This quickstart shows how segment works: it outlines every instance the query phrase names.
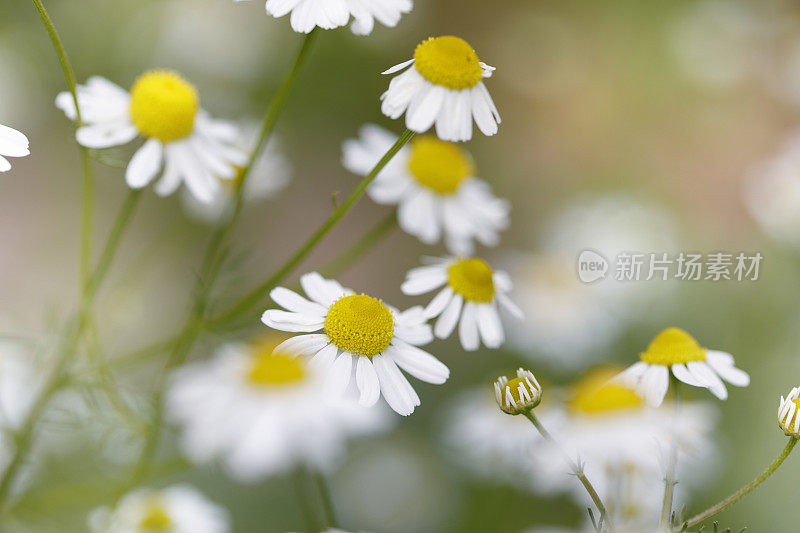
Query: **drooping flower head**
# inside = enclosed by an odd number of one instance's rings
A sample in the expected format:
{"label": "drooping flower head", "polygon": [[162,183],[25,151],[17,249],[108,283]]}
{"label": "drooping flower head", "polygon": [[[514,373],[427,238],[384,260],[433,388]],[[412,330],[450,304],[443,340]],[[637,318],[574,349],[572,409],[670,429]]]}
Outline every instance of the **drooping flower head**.
{"label": "drooping flower head", "polygon": [[785,399],[782,395],[780,402],[778,412],[778,424],[787,436],[791,436],[796,438],[800,438],[800,387],[794,387]]}
{"label": "drooping flower head", "polygon": [[383,114],[395,120],[406,112],[406,126],[412,131],[423,133],[435,125],[438,138],[447,141],[469,141],[472,137],[472,119],[486,136],[496,135],[501,118],[482,79],[490,77],[495,69],[480,61],[474,49],[463,39],[453,36],[442,36],[428,38],[417,46],[412,59],[386,70],[383,74],[393,74],[407,68],[404,72],[391,80],[388,90],[381,97]]}
{"label": "drooping flower head", "polygon": [[29,155],[29,142],[26,136],[20,132],[12,128],[0,124],[0,172],[8,172],[11,168],[11,163],[5,158],[10,157],[23,157]]}
{"label": "drooping flower head", "polygon": [[393,27],[398,24],[402,14],[410,12],[413,6],[412,0],[266,0],[266,13],[278,18],[291,13],[291,26],[294,31],[301,33],[308,33],[316,27],[323,29],[332,29],[347,25],[352,15],[353,21],[351,28],[352,32],[357,35],[368,35],[373,31],[375,20],[389,27]]}
{"label": "drooping flower head", "polygon": [[528,411],[536,407],[541,402],[542,394],[542,387],[536,379],[532,372],[519,368],[516,373],[516,377],[510,380],[505,376],[499,377],[494,384],[495,398],[501,410],[508,414],[515,415]]}
{"label": "drooping flower head", "polygon": [[702,348],[693,337],[680,328],[670,327],[659,333],[640,355],[640,360],[620,374],[618,378],[624,383],[637,389],[652,407],[658,407],[662,402],[668,388],[670,371],[675,378],[691,386],[706,388],[721,400],[727,399],[727,390],[722,379],[736,386],[743,387],[749,385],[749,375],[734,366],[734,359],[730,353]]}
{"label": "drooping flower head", "polygon": [[[428,244],[434,244],[442,238],[452,254],[473,255],[476,241],[486,246],[495,246],[499,241],[499,232],[508,226],[509,202],[493,195],[488,184],[475,176],[475,165],[469,153],[456,144],[442,141],[433,136],[416,136],[408,146],[404,147],[381,172],[367,190],[371,198],[378,203],[398,206],[398,222],[402,229]],[[343,164],[349,170],[364,177],[397,140],[396,136],[374,124],[361,127],[359,138],[346,140],[343,146]]]}
{"label": "drooping flower head", "polygon": [[[161,178],[155,187],[156,193],[165,196],[171,194],[183,183],[199,201],[211,203],[221,191],[220,179],[234,179],[237,174],[236,167],[246,164],[247,155],[235,146],[239,134],[237,128],[229,123],[213,119],[201,108],[198,93],[195,87],[174,71],[153,70],[140,75],[129,92],[101,77],[91,77],[86,84],[77,86],[78,101],[84,125],[76,131],[78,143],[89,148],[102,149],[126,144],[140,135],[146,141],[135,153],[126,169],[126,180],[129,186],[135,189],[143,188],[160,174]],[[64,91],[57,96],[56,105],[72,120],[78,119],[72,95]]]}
{"label": "drooping flower head", "polygon": [[505,336],[498,309],[502,308],[516,318],[521,318],[522,313],[507,295],[512,289],[511,281],[504,272],[494,271],[483,259],[473,257],[469,258],[439,258],[432,264],[418,267],[409,271],[400,289],[407,295],[423,294],[444,286],[425,308],[425,315],[430,318],[439,317],[434,326],[434,334],[441,339],[448,338],[458,323],[460,341],[465,350],[478,350],[482,339],[484,345],[490,348],[497,348],[504,342]]}
{"label": "drooping flower head", "polygon": [[430,354],[417,347],[433,341],[433,334],[421,307],[417,306],[402,312],[386,304],[382,300],[344,288],[337,281],[324,279],[320,274],[314,272],[301,276],[301,285],[308,299],[288,289],[278,287],[269,293],[273,300],[286,310],[271,309],[264,312],[262,320],[267,326],[283,331],[312,333],[292,337],[275,349],[312,356],[311,363],[326,373],[326,388],[333,393],[345,391],[353,374],[360,394],[359,401],[364,406],[373,406],[382,395],[392,409],[404,416],[411,414],[420,403],[418,396],[400,369],[426,382],[442,385],[449,376],[449,369]]}

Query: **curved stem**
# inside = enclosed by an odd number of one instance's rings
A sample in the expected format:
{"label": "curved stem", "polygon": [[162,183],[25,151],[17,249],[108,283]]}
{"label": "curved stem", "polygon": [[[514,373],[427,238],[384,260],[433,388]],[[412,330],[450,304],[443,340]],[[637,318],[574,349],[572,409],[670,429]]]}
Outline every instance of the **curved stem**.
{"label": "curved stem", "polygon": [[322,505],[327,529],[328,528],[336,528],[338,525],[330,491],[323,475],[319,473],[315,473],[314,476]]}
{"label": "curved stem", "polygon": [[284,80],[271,100],[260,129],[258,140],[242,173],[242,177],[237,187],[232,213],[218,225],[208,244],[194,289],[195,293],[187,321],[177,338],[163,371],[160,375],[155,386],[154,403],[154,411],[144,445],[137,461],[132,481],[135,483],[145,475],[149,463],[155,454],[159,444],[164,415],[164,405],[165,383],[170,370],[183,362],[190,352],[203,326],[212,288],[221,270],[224,260],[224,246],[242,211],[245,185],[255,162],[272,133],[302,66],[305,62],[317,32],[313,29],[305,38],[296,59]]}
{"label": "curved stem", "polygon": [[608,514],[605,506],[596,490],[585,474],[582,467],[572,460],[542,424],[535,415],[531,409],[523,413],[532,423],[543,437],[552,445],[561,452],[564,459],[578,478],[594,503],[600,515],[600,520],[606,527],[610,529],[610,523]]}
{"label": "curved stem", "polygon": [[[678,449],[674,437],[670,447],[670,455],[665,478],[665,487],[662,505],[660,523],[667,528],[671,527],[672,523],[672,512],[674,493],[674,488],[677,483],[676,479],[677,457]],[[674,417],[677,422],[681,407],[681,383],[670,373],[670,380],[672,384],[674,392]]]}
{"label": "curved stem", "polygon": [[357,187],[317,230],[283,265],[264,281],[227,309],[209,321],[208,325],[212,328],[229,321],[248,311],[300,263],[341,219],[347,214],[363,195],[367,188],[391,159],[410,141],[414,134],[411,130],[406,129],[391,148],[384,155],[381,159],[361,181]]}
{"label": "curved stem", "polygon": [[732,494],[727,498],[714,505],[686,521],[686,527],[692,527],[713,516],[721,512],[741,499],[752,491],[762,483],[776,471],[790,454],[797,443],[798,438],[792,436],[780,454],[758,477]]}

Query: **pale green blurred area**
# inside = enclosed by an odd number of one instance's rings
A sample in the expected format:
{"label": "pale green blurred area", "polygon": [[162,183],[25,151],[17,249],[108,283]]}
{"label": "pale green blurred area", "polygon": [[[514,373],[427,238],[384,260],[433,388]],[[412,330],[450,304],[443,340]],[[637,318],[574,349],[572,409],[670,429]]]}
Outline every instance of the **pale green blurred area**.
{"label": "pale green blurred area", "polygon": [[[379,72],[410,57],[416,43],[429,35],[454,34],[465,37],[497,72],[487,83],[504,119],[497,137],[478,136],[467,146],[476,158],[479,174],[513,204],[511,229],[503,234],[500,250],[538,250],[543,222],[574,199],[597,193],[624,191],[671,209],[681,228],[677,251],[762,251],[762,279],[748,283],[681,283],[675,303],[656,311],[665,323],[631,328],[608,352],[607,361],[629,365],[661,326],[678,325],[692,332],[705,345],[731,352],[753,379],[749,389],[731,389],[717,436],[723,469],[694,499],[688,512],[698,512],[755,476],[785,445],[775,420],[778,397],[800,383],[797,327],[800,322],[800,260],[796,252],[769,241],[749,218],[742,202],[742,182],[752,165],[775,151],[800,122],[800,63],[794,57],[800,49],[800,11],[788,2],[711,2],[745,15],[734,31],[686,30],[699,3],[684,1],[532,1],[421,0],[394,30],[378,26],[372,37],[355,37],[346,29],[322,33],[276,130],[295,168],[294,180],[278,199],[248,207],[235,238],[241,266],[228,272],[218,293],[221,303],[238,295],[277,266],[328,216],[331,192],[349,193],[357,179],[340,166],[340,145],[365,122],[377,122],[399,133],[403,126],[381,117],[378,97],[389,82]],[[28,133],[32,154],[0,179],[0,330],[37,338],[54,335],[76,301],[80,202],[79,167],[70,124],[52,104],[64,86],[57,60],[32,5],[22,1],[0,3],[0,122]],[[81,81],[97,73],[128,88],[141,71],[159,66],[179,69],[199,87],[204,107],[218,117],[257,120],[301,41],[286,21],[266,17],[262,0],[238,3],[226,0],[52,0],[46,3]],[[516,532],[535,525],[577,525],[583,512],[565,498],[550,500],[468,477],[444,451],[440,441],[445,405],[460,390],[484,383],[488,396],[492,378],[527,363],[509,350],[466,353],[451,339],[430,349],[452,368],[452,380],[442,387],[415,383],[423,405],[390,435],[358,444],[331,484],[343,527],[388,532]],[[191,286],[210,228],[186,217],[177,195],[163,200],[148,192],[99,301],[100,342],[110,358],[174,332],[184,319]],[[80,424],[56,433],[36,455],[37,472],[14,507],[8,533],[85,531],[85,514],[96,505],[112,503],[117,485],[127,474],[125,444],[97,438]],[[171,438],[156,486],[186,479],[233,512],[236,532],[278,532],[305,528],[290,477],[252,486],[236,486],[215,468],[185,469]],[[341,277],[343,283],[403,306],[422,302],[399,293],[401,279],[422,255],[441,253],[397,231]],[[719,517],[723,526],[759,532],[795,532],[794,506],[800,457],[794,457],[757,493]],[[365,198],[288,281],[328,260],[383,216],[386,210]],[[98,248],[126,192],[121,170],[96,164]],[[160,359],[121,368],[117,375],[126,393],[146,398]],[[192,357],[206,358],[224,338],[205,338]],[[244,335],[264,331],[254,312]],[[568,382],[573,376],[545,376],[545,381]],[[118,150],[119,159],[129,158],[131,147]],[[691,397],[710,399],[705,391],[692,391]]]}

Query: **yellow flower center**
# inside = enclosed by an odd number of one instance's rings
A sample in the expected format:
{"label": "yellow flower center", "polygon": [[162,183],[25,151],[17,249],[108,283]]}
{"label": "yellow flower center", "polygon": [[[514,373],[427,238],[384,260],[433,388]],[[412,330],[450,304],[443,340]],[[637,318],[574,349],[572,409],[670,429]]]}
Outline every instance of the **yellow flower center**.
{"label": "yellow flower center", "polygon": [[572,395],[568,403],[570,410],[575,413],[585,415],[602,415],[624,410],[641,408],[644,404],[643,400],[631,389],[616,383],[609,383],[609,380],[619,373],[615,369],[599,369],[591,372],[580,380],[573,386]]}
{"label": "yellow flower center", "polygon": [[493,279],[493,271],[486,262],[478,258],[460,259],[448,267],[448,282],[453,291],[469,301],[487,303],[493,301],[495,290]]}
{"label": "yellow flower center", "polygon": [[394,336],[394,319],[390,310],[378,299],[363,294],[345,296],[333,303],[329,310],[324,323],[324,329],[334,345],[343,350],[352,353],[365,356],[373,356],[379,354],[388,347]]}
{"label": "yellow flower center", "polygon": [[164,533],[170,531],[172,528],[173,524],[172,520],[160,503],[152,503],[149,507],[147,514],[141,521],[139,524],[139,529],[149,533]]}
{"label": "yellow flower center", "polygon": [[415,67],[422,76],[432,83],[456,90],[471,88],[481,81],[484,73],[477,55],[473,48],[464,40],[453,36],[429,37],[417,46],[414,53]]}
{"label": "yellow flower center", "polygon": [[433,136],[422,136],[415,139],[411,146],[411,154],[408,161],[408,169],[419,184],[439,194],[448,195],[456,192],[462,181],[474,174],[473,164],[467,153],[453,143],[445,142]]}
{"label": "yellow flower center", "polygon": [[129,111],[133,123],[143,137],[154,138],[164,143],[184,138],[192,133],[196,114],[199,106],[199,98],[195,87],[173,71],[161,70],[153,70],[145,73],[138,78],[132,87]]}
{"label": "yellow flower center", "polygon": [[706,350],[700,346],[694,338],[682,329],[674,327],[670,327],[658,334],[649,345],[646,350],[640,354],[640,358],[644,363],[668,366],[679,363],[683,364],[694,361],[704,361],[706,357]]}
{"label": "yellow flower center", "polygon": [[502,407],[506,409],[512,409],[513,407],[506,397],[507,391],[510,391],[511,396],[518,407],[531,403],[532,399],[537,397],[540,392],[534,389],[528,381],[522,378],[514,378],[509,381],[504,388],[503,397],[503,403]]}
{"label": "yellow flower center", "polygon": [[293,384],[302,381],[306,375],[306,371],[301,359],[288,354],[272,352],[277,344],[275,338],[270,337],[254,344],[252,354],[252,361],[247,374],[248,381],[253,385],[260,387],[273,387]]}

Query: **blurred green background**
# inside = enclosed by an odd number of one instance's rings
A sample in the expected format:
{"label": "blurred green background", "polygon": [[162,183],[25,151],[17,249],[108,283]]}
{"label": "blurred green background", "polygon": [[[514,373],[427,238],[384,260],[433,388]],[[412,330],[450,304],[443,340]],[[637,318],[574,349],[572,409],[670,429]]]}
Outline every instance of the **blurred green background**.
{"label": "blurred green background", "polygon": [[[726,350],[752,375],[751,387],[733,390],[722,407],[716,439],[722,459],[719,475],[693,496],[690,511],[699,511],[750,479],[778,453],[785,441],[774,420],[779,395],[798,385],[800,366],[797,355],[800,284],[798,251],[769,240],[749,217],[742,199],[742,183],[752,165],[773,153],[800,122],[800,9],[788,1],[734,1],[418,0],[396,29],[377,26],[373,35],[363,39],[344,29],[322,33],[276,131],[294,167],[293,181],[278,199],[248,206],[235,238],[243,259],[226,274],[219,302],[237,294],[280,264],[329,215],[331,192],[349,193],[357,179],[340,166],[341,142],[367,121],[400,131],[402,126],[380,115],[379,98],[389,80],[379,74],[386,68],[410,57],[415,45],[429,35],[456,34],[469,41],[488,64],[498,67],[488,85],[504,119],[497,137],[478,136],[466,146],[498,196],[511,198],[512,224],[498,249],[486,253],[499,259],[505,251],[538,251],[548,222],[575,199],[621,191],[661,206],[675,217],[678,240],[673,251],[760,251],[764,255],[761,277],[755,282],[675,283],[674,293],[650,306],[653,316],[633,323],[606,348],[603,360],[627,366],[663,326],[678,325],[693,333],[704,345]],[[0,331],[39,339],[52,337],[76,300],[80,210],[79,162],[70,124],[52,103],[64,80],[46,34],[31,4],[21,1],[0,3],[0,122],[28,133],[32,157],[14,161],[13,172],[0,178]],[[452,338],[430,349],[453,370],[446,387],[417,386],[423,405],[388,435],[355,445],[345,466],[332,479],[333,496],[345,527],[383,532],[516,532],[541,524],[579,525],[583,514],[565,497],[550,501],[463,473],[441,446],[441,430],[447,401],[461,390],[482,384],[491,395],[491,380],[521,365],[530,367],[549,383],[569,383],[577,373],[541,370],[510,348],[465,353]],[[236,4],[227,0],[53,0],[45,3],[65,43],[80,82],[97,73],[127,88],[142,71],[156,66],[178,69],[198,86],[204,107],[215,115],[233,119],[259,118],[301,41],[286,21],[266,17],[262,0]],[[148,192],[97,306],[102,344],[112,358],[175,331],[184,320],[189,292],[210,228],[186,216],[177,195],[163,200]],[[12,508],[8,533],[85,531],[86,512],[99,504],[107,504],[125,465],[106,459],[103,447],[130,445],[94,438],[79,420],[73,428],[55,428],[56,437],[36,452],[40,469]],[[290,478],[277,478],[255,486],[236,486],[214,468],[187,468],[169,457],[156,485],[187,479],[232,511],[236,532],[280,532],[304,528]],[[399,307],[421,302],[402,295],[398,285],[420,256],[442,253],[397,230],[339,278],[346,285],[386,298]],[[793,509],[799,460],[795,457],[754,495],[720,516],[722,525],[757,532],[797,531]],[[299,273],[314,269],[352,242],[388,211],[365,197],[286,284],[293,283]],[[127,191],[120,170],[97,164],[98,243]],[[118,379],[132,397],[148,392],[159,356],[119,368]],[[225,338],[204,338],[192,357],[204,358]],[[239,335],[263,330],[254,312],[250,330]],[[74,429],[69,443],[57,432]],[[705,391],[691,391],[691,397],[711,398]],[[642,282],[644,292],[660,282]]]}

